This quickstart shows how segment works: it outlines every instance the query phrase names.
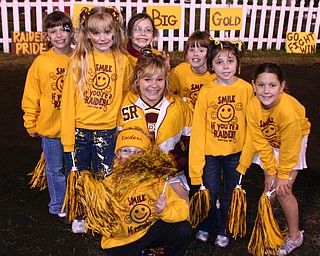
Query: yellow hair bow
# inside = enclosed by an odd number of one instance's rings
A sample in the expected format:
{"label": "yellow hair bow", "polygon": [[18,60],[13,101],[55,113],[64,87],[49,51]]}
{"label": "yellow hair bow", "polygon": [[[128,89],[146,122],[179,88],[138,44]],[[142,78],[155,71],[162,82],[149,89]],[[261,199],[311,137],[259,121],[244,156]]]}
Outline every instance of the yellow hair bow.
{"label": "yellow hair bow", "polygon": [[223,43],[220,41],[216,39],[211,36],[209,37],[210,41],[214,41],[215,46],[216,45],[220,45],[222,51],[224,47],[223,48]]}
{"label": "yellow hair bow", "polygon": [[88,7],[83,7],[81,10],[81,12],[79,16],[79,22],[84,26],[85,24],[86,18],[87,20],[90,14],[90,11]]}
{"label": "yellow hair bow", "polygon": [[111,14],[113,18],[116,23],[119,22],[120,17],[120,13],[118,9],[116,7],[112,6],[108,6],[106,11]]}

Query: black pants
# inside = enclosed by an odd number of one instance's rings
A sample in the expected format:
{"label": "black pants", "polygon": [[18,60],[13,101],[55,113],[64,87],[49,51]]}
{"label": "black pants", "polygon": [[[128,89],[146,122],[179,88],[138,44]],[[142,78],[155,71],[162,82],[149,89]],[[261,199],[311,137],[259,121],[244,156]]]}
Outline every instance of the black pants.
{"label": "black pants", "polygon": [[123,256],[121,255],[139,256],[143,249],[147,248],[164,247],[166,256],[183,256],[190,242],[192,235],[192,229],[190,223],[186,221],[175,223],[168,223],[160,220],[155,223],[143,237],[136,241],[129,244],[109,249],[106,250],[108,256]]}

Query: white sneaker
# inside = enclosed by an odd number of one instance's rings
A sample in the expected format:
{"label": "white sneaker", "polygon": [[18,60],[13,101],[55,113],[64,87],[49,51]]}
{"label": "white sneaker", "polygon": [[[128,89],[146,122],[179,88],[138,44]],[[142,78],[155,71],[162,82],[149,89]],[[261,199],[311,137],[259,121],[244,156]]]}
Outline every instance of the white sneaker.
{"label": "white sneaker", "polygon": [[287,255],[292,251],[302,245],[304,238],[303,240],[303,236],[304,230],[300,231],[300,235],[298,239],[294,241],[288,237],[287,238],[285,244],[279,249],[278,256],[283,256]]}
{"label": "white sneaker", "polygon": [[219,247],[224,248],[228,246],[229,244],[229,238],[225,236],[221,235],[218,235],[215,241],[215,245]]}
{"label": "white sneaker", "polygon": [[62,213],[58,213],[57,215],[59,216],[57,217],[64,218],[66,217],[66,213],[64,212]]}
{"label": "white sneaker", "polygon": [[75,233],[84,233],[84,228],[85,228],[84,224],[84,220],[77,220],[75,219],[72,224],[72,232]]}
{"label": "white sneaker", "polygon": [[207,241],[209,237],[209,233],[205,231],[201,230],[199,230],[196,234],[196,239],[203,242],[207,242]]}

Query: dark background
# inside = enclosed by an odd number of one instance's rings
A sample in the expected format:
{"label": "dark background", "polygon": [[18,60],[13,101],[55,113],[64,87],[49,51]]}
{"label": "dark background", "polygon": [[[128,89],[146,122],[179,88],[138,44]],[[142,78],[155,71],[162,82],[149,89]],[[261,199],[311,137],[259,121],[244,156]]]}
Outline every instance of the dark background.
{"label": "dark background", "polygon": [[[2,137],[0,151],[1,160],[0,181],[0,255],[107,255],[100,247],[100,236],[90,234],[72,234],[70,225],[63,224],[47,211],[49,199],[47,190],[31,189],[28,183],[31,177],[26,175],[33,170],[41,155],[40,138],[34,139],[30,138],[23,127],[22,112],[20,106],[27,69],[32,62],[13,59],[9,61],[3,59],[0,63],[1,120],[0,124]],[[319,135],[320,118],[319,114],[320,76],[320,62],[311,62],[281,64],[287,77],[290,92],[295,97],[306,107],[308,116],[312,124],[312,128],[308,146],[308,170],[302,171],[298,177],[294,188],[300,207],[300,218],[301,228],[305,230],[305,243],[290,255],[320,255],[319,188],[320,184],[319,165],[320,150]],[[197,255],[201,256],[212,255],[249,255],[247,248],[256,214],[257,204],[263,189],[263,174],[257,167],[253,166],[244,178],[242,184],[247,193],[248,206],[247,219],[248,232],[245,238],[233,240],[227,248],[223,249],[214,247],[214,236],[210,238],[209,242],[203,243],[192,240],[186,256]],[[254,64],[248,58],[242,66],[242,77],[249,81],[258,62],[263,60],[255,60]],[[275,205],[275,215],[281,227],[284,228],[284,220],[280,208]]]}

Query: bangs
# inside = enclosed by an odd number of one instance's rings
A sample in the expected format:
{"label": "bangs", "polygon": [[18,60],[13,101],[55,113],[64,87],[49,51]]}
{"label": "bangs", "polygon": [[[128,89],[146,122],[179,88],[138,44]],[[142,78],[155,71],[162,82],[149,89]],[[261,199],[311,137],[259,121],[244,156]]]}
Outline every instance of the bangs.
{"label": "bangs", "polygon": [[156,63],[152,63],[152,64],[146,67],[145,68],[141,74],[141,78],[147,77],[151,77],[156,74],[159,73],[166,78],[167,74],[167,70],[165,66],[157,65]]}
{"label": "bangs", "polygon": [[199,40],[195,41],[191,43],[190,42],[190,47],[203,47],[207,48],[210,42],[207,41],[209,40]]}
{"label": "bangs", "polygon": [[115,28],[112,18],[106,15],[96,15],[89,19],[87,27],[89,32],[93,33],[97,32],[114,30]]}
{"label": "bangs", "polygon": [[45,20],[44,23],[43,28],[44,26],[44,31],[47,31],[48,28],[53,28],[57,27],[62,26],[62,27],[68,25],[71,29],[72,27],[72,23],[71,19],[67,16],[63,15],[57,15],[59,14],[50,16],[50,19]]}
{"label": "bangs", "polygon": [[56,21],[53,21],[49,24],[47,28],[52,28],[56,27],[63,26],[63,22],[60,20]]}

